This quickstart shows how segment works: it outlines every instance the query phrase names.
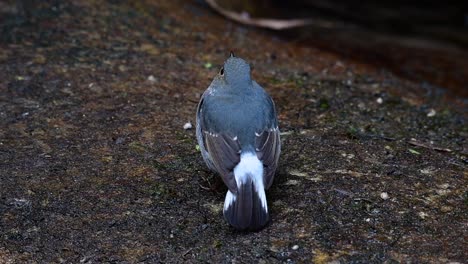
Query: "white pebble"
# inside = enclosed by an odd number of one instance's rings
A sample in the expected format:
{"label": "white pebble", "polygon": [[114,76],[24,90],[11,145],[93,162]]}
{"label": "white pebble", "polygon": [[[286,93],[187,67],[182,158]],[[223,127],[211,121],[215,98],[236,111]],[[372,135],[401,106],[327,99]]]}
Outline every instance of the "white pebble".
{"label": "white pebble", "polygon": [[288,186],[297,185],[299,184],[299,181],[297,180],[289,180],[285,183],[283,184],[286,185],[290,185]]}
{"label": "white pebble", "polygon": [[151,82],[156,82],[156,78],[152,75],[151,75],[146,79]]}
{"label": "white pebble", "polygon": [[432,117],[436,115],[436,111],[433,109],[429,109],[431,110],[427,113],[427,117]]}
{"label": "white pebble", "polygon": [[292,248],[292,250],[298,250],[299,248],[299,246],[298,245],[294,245]]}
{"label": "white pebble", "polygon": [[421,212],[418,213],[419,217],[423,219],[424,219],[429,216],[427,213],[421,211]]}
{"label": "white pebble", "polygon": [[188,123],[185,123],[183,127],[185,131],[186,130],[191,129],[192,128],[192,124],[190,122],[186,122]]}
{"label": "white pebble", "polygon": [[380,97],[379,98],[378,97],[376,101],[378,104],[382,104],[383,103],[383,99]]}
{"label": "white pebble", "polygon": [[380,197],[384,200],[390,199],[389,198],[389,196],[387,192],[382,192],[380,195]]}

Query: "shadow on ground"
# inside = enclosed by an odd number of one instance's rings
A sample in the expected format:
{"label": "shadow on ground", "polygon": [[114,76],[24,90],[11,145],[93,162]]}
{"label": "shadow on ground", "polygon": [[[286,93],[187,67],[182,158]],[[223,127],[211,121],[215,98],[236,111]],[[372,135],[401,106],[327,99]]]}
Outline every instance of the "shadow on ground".
{"label": "shadow on ground", "polygon": [[[201,2],[147,1],[132,4],[116,1],[37,2],[29,21],[21,17],[12,1],[1,3],[0,85],[0,263],[39,262],[95,263],[106,262],[193,262],[209,260],[213,262],[306,263],[443,263],[468,260],[466,249],[468,196],[467,188],[466,109],[457,108],[445,101],[426,97],[427,89],[420,84],[401,79],[382,69],[349,60],[332,53],[279,39],[272,33],[239,26],[216,15]],[[266,88],[275,100],[280,114],[283,148],[279,172],[272,188],[268,191],[272,220],[268,227],[258,233],[238,233],[226,225],[221,212],[226,190],[218,178],[207,170],[197,150],[194,131],[182,129],[186,122],[194,122],[196,103],[231,49],[254,64],[254,78]]]}

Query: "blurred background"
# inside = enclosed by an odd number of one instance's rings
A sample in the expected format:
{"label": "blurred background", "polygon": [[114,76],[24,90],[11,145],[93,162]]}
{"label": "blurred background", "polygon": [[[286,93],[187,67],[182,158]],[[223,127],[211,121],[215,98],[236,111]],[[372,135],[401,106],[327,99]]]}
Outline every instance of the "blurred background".
{"label": "blurred background", "polygon": [[384,1],[294,0],[290,1],[268,0],[247,1],[209,0],[217,3],[216,10],[223,9],[235,12],[241,17],[240,22],[255,22],[255,18],[270,18],[283,20],[300,19],[304,20],[303,25],[277,33],[284,37],[295,40],[301,44],[314,46],[340,54],[344,56],[388,69],[400,76],[436,88],[449,89],[454,96],[468,97],[468,1]]}

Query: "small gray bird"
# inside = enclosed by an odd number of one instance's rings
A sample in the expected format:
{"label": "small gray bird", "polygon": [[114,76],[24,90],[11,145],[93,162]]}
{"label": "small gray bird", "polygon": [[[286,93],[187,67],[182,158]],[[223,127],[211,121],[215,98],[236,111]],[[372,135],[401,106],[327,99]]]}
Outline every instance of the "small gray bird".
{"label": "small gray bird", "polygon": [[274,102],[261,86],[251,79],[250,67],[247,62],[231,53],[218,74],[204,93],[199,103],[196,117],[197,123],[196,132],[203,159],[210,169],[220,174],[228,188],[223,211],[225,219],[235,228],[241,230],[258,230],[267,224],[269,217],[265,190],[271,186],[280,155],[280,135]]}

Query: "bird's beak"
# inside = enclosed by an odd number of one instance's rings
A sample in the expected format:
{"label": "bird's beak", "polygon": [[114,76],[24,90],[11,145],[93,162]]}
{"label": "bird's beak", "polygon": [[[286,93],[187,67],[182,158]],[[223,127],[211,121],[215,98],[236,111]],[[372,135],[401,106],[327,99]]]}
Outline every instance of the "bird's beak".
{"label": "bird's beak", "polygon": [[231,51],[230,54],[230,58],[231,58],[235,57],[234,53]]}

